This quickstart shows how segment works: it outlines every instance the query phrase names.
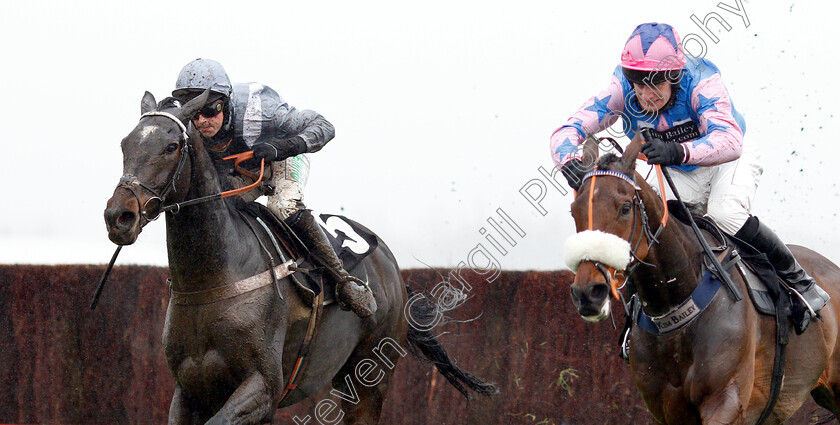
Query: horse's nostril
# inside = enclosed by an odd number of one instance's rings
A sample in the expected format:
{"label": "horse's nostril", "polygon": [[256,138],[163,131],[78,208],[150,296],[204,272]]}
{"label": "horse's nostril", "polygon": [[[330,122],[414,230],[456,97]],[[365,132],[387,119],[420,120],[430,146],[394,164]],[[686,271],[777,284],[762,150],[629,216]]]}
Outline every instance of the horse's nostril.
{"label": "horse's nostril", "polygon": [[593,300],[603,300],[608,294],[608,289],[607,285],[603,284],[594,284],[590,292],[590,295]]}
{"label": "horse's nostril", "polygon": [[118,226],[122,227],[129,226],[133,225],[135,220],[135,213],[128,211],[124,211],[119,217],[117,222]]}
{"label": "horse's nostril", "polygon": [[578,288],[574,286],[571,286],[571,295],[573,300],[579,300],[582,298],[583,292]]}

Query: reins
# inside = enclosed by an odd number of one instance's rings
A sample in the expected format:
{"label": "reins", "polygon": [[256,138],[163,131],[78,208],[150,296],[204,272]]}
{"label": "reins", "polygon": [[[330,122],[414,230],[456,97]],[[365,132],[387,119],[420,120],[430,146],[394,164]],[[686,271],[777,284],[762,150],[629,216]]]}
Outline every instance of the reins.
{"label": "reins", "polygon": [[744,298],[738,289],[732,281],[729,274],[723,267],[699,229],[687,207],[680,197],[674,184],[667,170],[661,170],[682,210],[687,216],[691,227],[695,235],[702,247],[705,254],[713,266],[718,277],[723,281],[724,285],[730,293],[736,303]]}
{"label": "reins", "polygon": [[[261,159],[260,170],[254,183],[243,187],[215,194],[205,196],[161,207],[161,212],[170,212],[176,215],[182,207],[190,206],[216,200],[222,199],[244,193],[257,188],[261,182],[264,176],[265,160]],[[242,153],[224,157],[223,160],[229,160],[233,159],[235,162],[235,167],[239,170],[239,164],[244,161],[254,158],[254,151],[248,151]]]}
{"label": "reins", "polygon": [[[141,115],[140,120],[150,116],[162,116],[174,121],[182,131],[179,143],[179,157],[178,162],[163,190],[159,193],[148,185],[142,182],[135,176],[128,174],[122,176],[118,185],[130,191],[137,199],[139,211],[142,218],[146,220],[145,224],[140,221],[141,228],[146,224],[159,218],[160,214],[167,212],[175,215],[184,207],[226,198],[250,191],[258,187],[264,177],[265,159],[260,160],[260,172],[255,182],[244,187],[222,192],[160,207],[156,214],[150,216],[147,212],[147,206],[153,199],[162,204],[164,199],[172,192],[177,190],[175,185],[185,165],[186,159],[191,155],[189,137],[186,126],[176,117],[168,112],[158,111],[151,111]],[[116,249],[100,279],[90,305],[91,310],[95,309],[102,291],[115,262],[123,246],[119,245]],[[244,171],[238,166],[241,162],[254,158],[254,151],[249,151],[225,157],[222,160],[234,160],[235,170]],[[144,189],[154,195],[142,204],[137,192],[138,187]]]}
{"label": "reins", "polygon": [[[606,176],[618,178],[632,186],[635,191],[633,200],[634,206],[634,218],[633,231],[630,240],[635,236],[636,220],[636,211],[641,218],[643,231],[652,246],[658,242],[658,237],[667,224],[669,217],[664,181],[667,181],[670,188],[682,210],[691,218],[691,214],[682,200],[673,181],[667,171],[659,164],[654,164],[659,188],[659,192],[663,207],[663,212],[659,227],[656,232],[651,232],[642,201],[639,196],[641,189],[633,178],[617,171],[596,169],[588,173],[582,178],[581,183],[590,178],[592,179],[588,196],[587,212],[588,230],[593,230],[593,201],[597,176]],[[735,301],[740,301],[743,297],[711,249],[694,221],[689,220],[693,230],[706,255]],[[609,283],[613,297],[618,300],[620,296],[618,292],[619,284],[615,278],[616,271],[611,267],[605,266],[596,261],[592,261]],[[636,255],[636,251],[640,245],[642,239],[640,234],[639,240],[629,253],[635,262],[625,271],[625,275],[628,279],[633,269],[644,262]],[[638,159],[647,160],[646,156],[639,154]],[[642,132],[642,136],[646,138],[646,133]]]}

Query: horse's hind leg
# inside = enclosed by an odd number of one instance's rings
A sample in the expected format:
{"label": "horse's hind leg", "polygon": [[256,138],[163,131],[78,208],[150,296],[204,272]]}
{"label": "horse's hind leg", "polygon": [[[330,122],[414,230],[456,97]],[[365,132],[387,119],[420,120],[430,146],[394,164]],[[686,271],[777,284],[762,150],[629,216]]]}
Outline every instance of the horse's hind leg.
{"label": "horse's hind leg", "polygon": [[383,403],[397,362],[407,352],[395,340],[385,337],[378,341],[377,345],[368,344],[364,347],[359,347],[333,379],[332,384],[334,389],[332,394],[339,396],[342,400],[342,409],[346,417],[345,423],[349,425],[373,425],[379,423]]}
{"label": "horse's hind leg", "polygon": [[350,425],[374,425],[379,423],[379,419],[388,385],[387,378],[383,378],[383,382],[373,387],[365,387],[353,378],[348,375],[343,375],[349,379],[347,383],[333,381],[334,394],[341,392],[340,398],[342,399],[342,411],[345,416],[344,423]]}

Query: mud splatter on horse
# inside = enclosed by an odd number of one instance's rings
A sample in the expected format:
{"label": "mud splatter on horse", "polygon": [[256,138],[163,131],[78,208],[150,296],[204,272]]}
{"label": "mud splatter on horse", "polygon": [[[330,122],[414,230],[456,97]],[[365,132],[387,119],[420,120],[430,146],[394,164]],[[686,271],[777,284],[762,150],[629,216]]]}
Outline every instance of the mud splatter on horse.
{"label": "mud splatter on horse", "polygon": [[[288,276],[278,280],[274,286],[269,270],[288,272],[288,265],[273,263],[264,247],[274,244],[266,235],[252,231],[231,200],[215,200],[173,210],[165,215],[172,292],[163,333],[164,354],[177,386],[170,407],[169,424],[255,424],[270,423],[276,408],[294,404],[329,384],[350,397],[341,404],[347,424],[377,424],[394,369],[382,368],[371,373],[371,385],[356,385],[344,378],[356,375],[358,366],[373,355],[395,365],[404,353],[399,348],[407,342],[434,363],[440,372],[466,396],[468,388],[483,394],[495,393],[495,388],[455,366],[432,334],[409,328],[404,311],[408,295],[395,258],[383,242],[362,262],[379,308],[373,316],[363,319],[334,305],[324,306],[305,358],[306,368],[299,370],[300,351],[315,307],[301,299]],[[142,116],[137,126],[123,140],[124,174],[107,205],[105,219],[111,240],[123,246],[135,242],[142,228],[168,205],[204,197],[215,197],[221,190],[216,170],[196,132],[190,126],[190,118],[204,105],[207,93],[180,107],[167,98],[158,105],[148,91],[142,101]],[[412,314],[422,315],[430,306],[418,302]],[[294,378],[294,388],[287,388],[290,376]]]}

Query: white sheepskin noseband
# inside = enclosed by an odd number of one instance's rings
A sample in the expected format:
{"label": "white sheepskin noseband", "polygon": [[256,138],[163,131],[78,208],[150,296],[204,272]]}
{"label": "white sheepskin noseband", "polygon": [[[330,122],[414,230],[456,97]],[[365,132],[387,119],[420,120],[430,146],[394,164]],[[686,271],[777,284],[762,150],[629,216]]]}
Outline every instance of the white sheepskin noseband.
{"label": "white sheepskin noseband", "polygon": [[596,261],[618,270],[624,270],[630,262],[630,246],[629,242],[615,235],[597,230],[587,230],[572,235],[566,240],[563,251],[566,264],[572,271],[576,273],[581,262],[586,261]]}

